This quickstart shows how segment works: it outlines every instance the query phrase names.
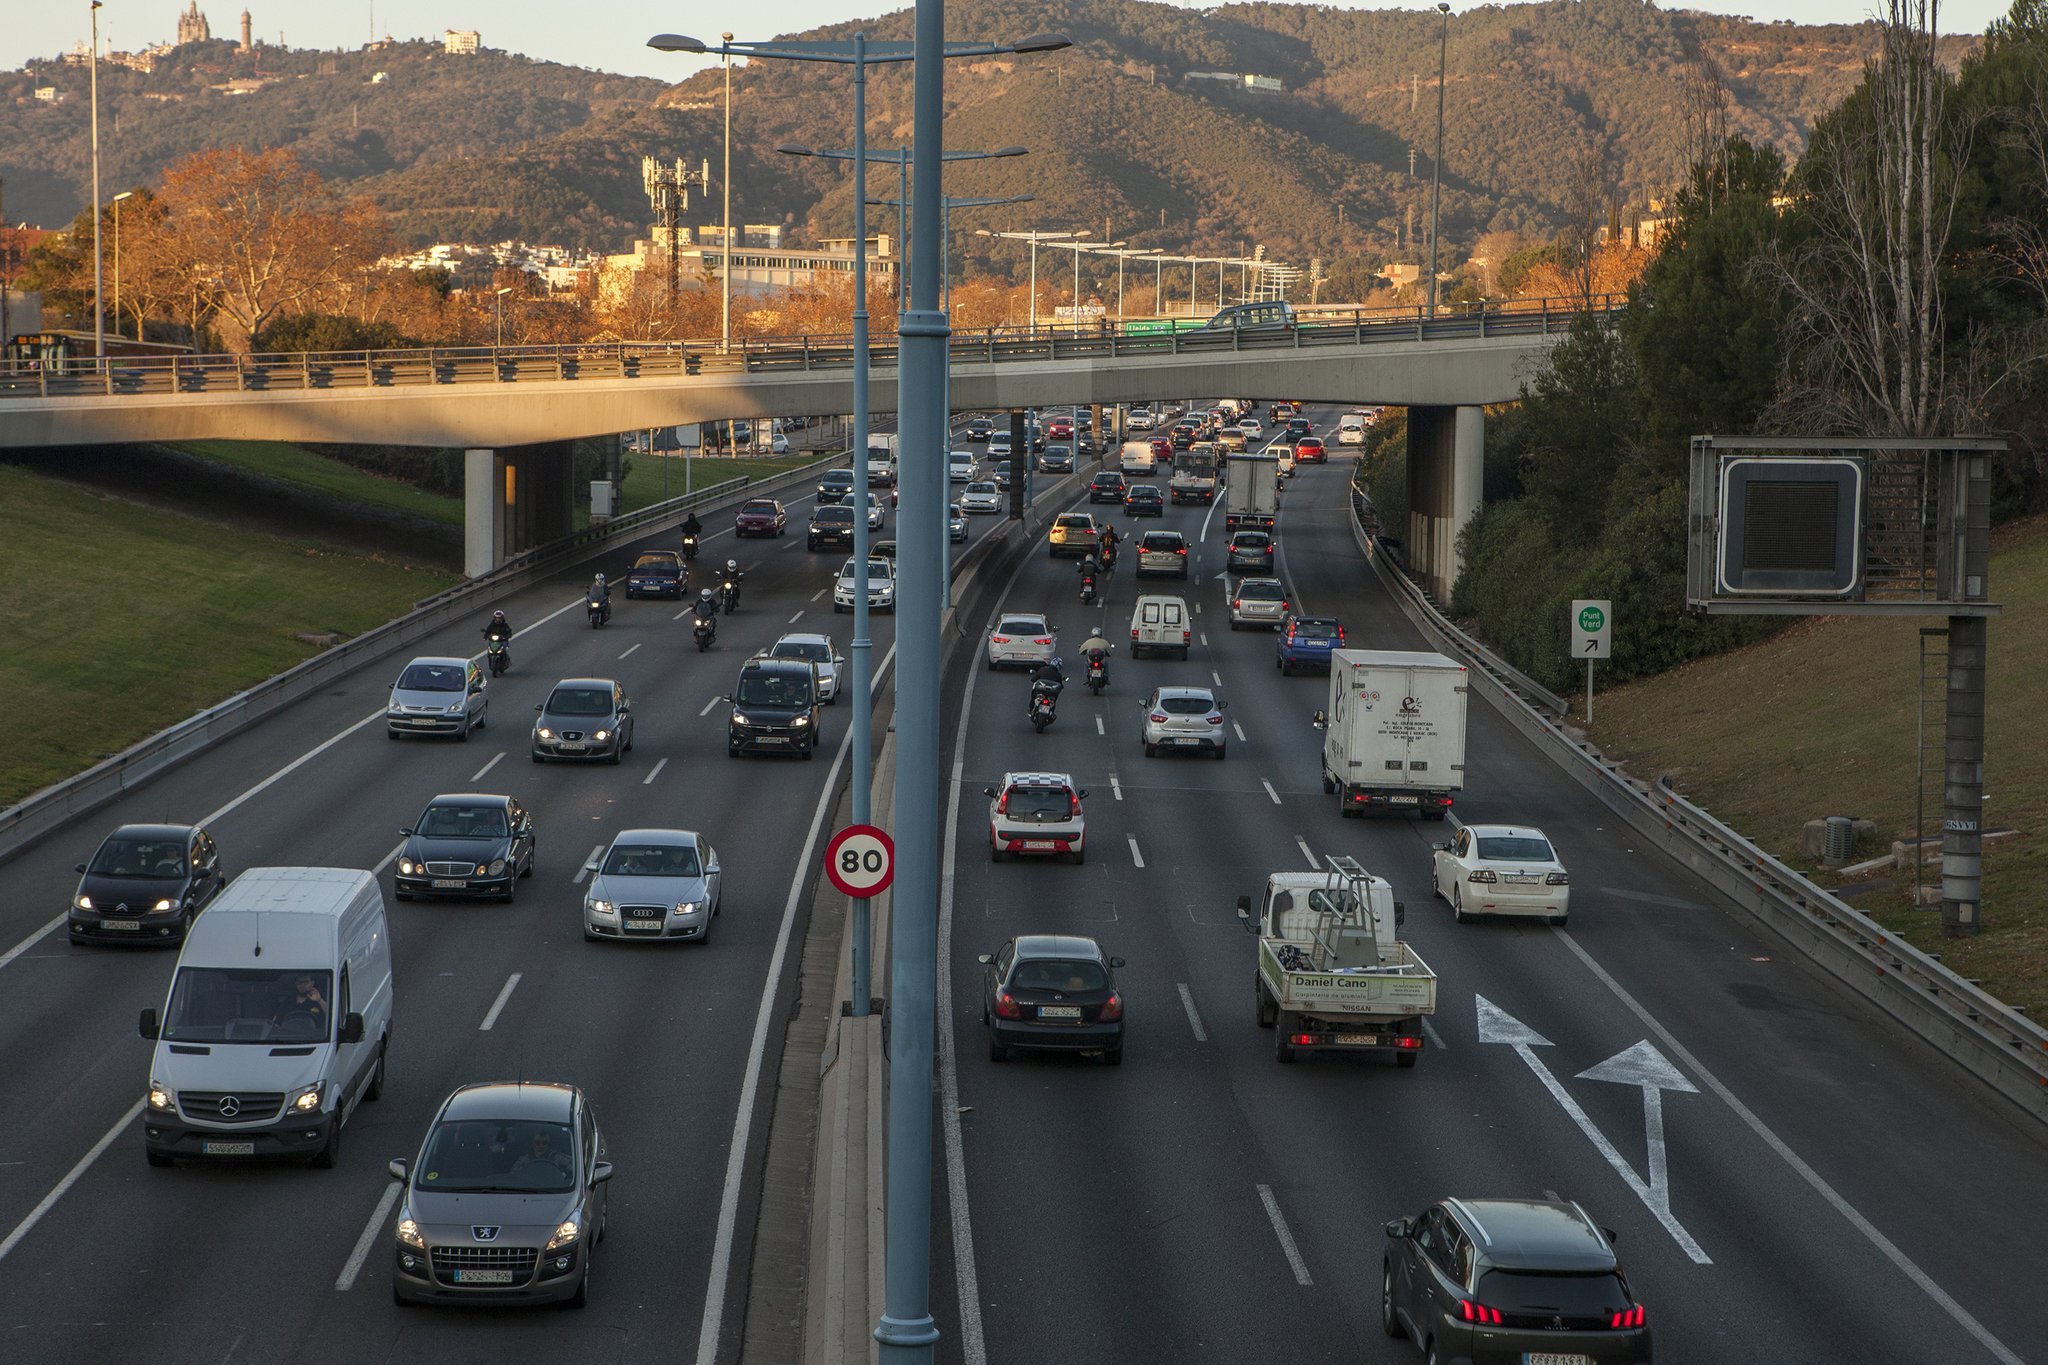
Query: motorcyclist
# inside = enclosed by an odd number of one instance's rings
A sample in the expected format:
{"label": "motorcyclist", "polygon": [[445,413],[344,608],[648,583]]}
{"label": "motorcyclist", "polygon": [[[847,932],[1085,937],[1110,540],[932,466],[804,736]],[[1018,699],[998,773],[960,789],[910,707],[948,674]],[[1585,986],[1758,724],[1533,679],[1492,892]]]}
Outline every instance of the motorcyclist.
{"label": "motorcyclist", "polygon": [[508,640],[513,637],[514,632],[504,611],[496,609],[482,631],[487,641]]}
{"label": "motorcyclist", "polygon": [[718,613],[718,604],[711,588],[707,587],[700,590],[698,600],[693,604],[692,611],[694,619],[693,625],[707,623],[714,637]]}
{"label": "motorcyclist", "polygon": [[1055,703],[1066,682],[1063,661],[1056,655],[1049,658],[1031,673],[1029,705],[1034,711],[1041,694],[1050,702]]}
{"label": "motorcyclist", "polygon": [[1104,573],[1111,572],[1117,555],[1118,535],[1113,525],[1105,525],[1100,538],[1100,548]]}
{"label": "motorcyclist", "polygon": [[736,605],[739,597],[739,588],[744,577],[735,559],[728,559],[723,570],[723,586],[728,587],[731,605]]}
{"label": "motorcyclist", "polygon": [[1108,657],[1112,647],[1101,626],[1095,626],[1088,637],[1081,642],[1080,649],[1081,657],[1091,665],[1099,664],[1102,671],[1103,681],[1107,683],[1108,673]]}
{"label": "motorcyclist", "polygon": [[587,601],[609,603],[609,585],[605,574],[600,571],[595,574],[587,594]]}
{"label": "motorcyclist", "polygon": [[686,558],[694,558],[697,545],[701,536],[702,527],[700,522],[693,511],[688,513],[680,528]]}

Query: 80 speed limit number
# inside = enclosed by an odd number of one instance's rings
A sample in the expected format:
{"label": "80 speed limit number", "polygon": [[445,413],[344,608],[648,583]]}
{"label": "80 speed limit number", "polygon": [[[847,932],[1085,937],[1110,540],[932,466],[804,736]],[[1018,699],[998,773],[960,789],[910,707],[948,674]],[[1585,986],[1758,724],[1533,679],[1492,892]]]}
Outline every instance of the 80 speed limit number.
{"label": "80 speed limit number", "polygon": [[855,898],[869,898],[887,889],[893,879],[894,848],[890,836],[880,828],[870,825],[849,825],[833,835],[826,848],[826,874],[839,892]]}

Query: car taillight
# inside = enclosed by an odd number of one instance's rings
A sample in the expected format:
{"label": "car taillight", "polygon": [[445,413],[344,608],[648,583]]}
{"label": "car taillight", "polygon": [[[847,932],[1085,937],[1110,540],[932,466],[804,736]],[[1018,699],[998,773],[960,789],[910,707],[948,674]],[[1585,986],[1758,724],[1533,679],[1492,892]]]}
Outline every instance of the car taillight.
{"label": "car taillight", "polygon": [[1011,643],[1010,637],[999,634],[992,637],[992,643],[999,644],[1006,644]]}
{"label": "car taillight", "polygon": [[1191,631],[1184,629],[1183,632],[1183,639],[1184,643],[1191,639]]}
{"label": "car taillight", "polygon": [[1568,875],[1563,872],[1553,872],[1546,875],[1545,881],[1547,885],[1558,886],[1568,885]]}
{"label": "car taillight", "polygon": [[1139,631],[1137,627],[1132,627],[1130,632],[1131,638],[1135,641],[1139,635]]}
{"label": "car taillight", "polygon": [[1283,599],[1280,604],[1280,610],[1284,612],[1290,609],[1290,604],[1287,600]]}
{"label": "car taillight", "polygon": [[1122,1002],[1119,994],[1114,992],[1101,1007],[1098,1017],[1099,1021],[1113,1021],[1120,1020],[1122,1015]]}
{"label": "car taillight", "polygon": [[1223,718],[1220,711],[1213,711],[1207,715],[1206,719],[1209,724],[1216,725],[1221,725]]}
{"label": "car taillight", "polygon": [[998,814],[1007,814],[1008,793],[1006,792],[999,798],[996,809]]}
{"label": "car taillight", "polygon": [[1346,639],[1344,630],[1340,625],[1337,629],[1337,642],[1340,647]]}
{"label": "car taillight", "polygon": [[1231,605],[1234,610],[1242,608],[1242,599],[1233,599]]}
{"label": "car taillight", "polygon": [[1496,875],[1491,869],[1476,869],[1468,874],[1468,881],[1475,883],[1494,883],[1498,880]]}
{"label": "car taillight", "polygon": [[1184,555],[1186,554],[1186,550],[1185,546],[1175,547],[1174,553]]}
{"label": "car taillight", "polygon": [[1470,1323],[1485,1325],[1503,1325],[1503,1316],[1499,1310],[1468,1300],[1460,1299],[1459,1303],[1463,1320]]}
{"label": "car taillight", "polygon": [[1625,1310],[1612,1314],[1610,1320],[1610,1328],[1617,1330],[1639,1328],[1646,1326],[1646,1311],[1643,1305],[1637,1304]]}
{"label": "car taillight", "polygon": [[1053,642],[1052,638],[1048,637],[1034,638],[1034,643],[1038,645],[1050,646]]}
{"label": "car taillight", "polygon": [[1168,716],[1162,712],[1153,712],[1148,718],[1151,722],[1157,724],[1167,722]]}
{"label": "car taillight", "polygon": [[994,1012],[1001,1017],[1011,1019],[1022,1018],[1022,1008],[1006,988],[998,991],[994,1000]]}

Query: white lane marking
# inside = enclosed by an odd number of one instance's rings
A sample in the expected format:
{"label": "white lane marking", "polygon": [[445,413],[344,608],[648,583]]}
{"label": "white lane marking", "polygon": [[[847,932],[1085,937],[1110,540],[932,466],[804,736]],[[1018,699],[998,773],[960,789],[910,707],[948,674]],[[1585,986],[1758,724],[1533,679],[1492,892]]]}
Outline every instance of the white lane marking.
{"label": "white lane marking", "polygon": [[0,957],[0,968],[3,968],[36,944],[42,938],[65,924],[69,913],[68,908],[34,931]]}
{"label": "white lane marking", "polygon": [[1277,805],[1283,804],[1282,799],[1269,781],[1261,778],[1261,785],[1263,786],[1273,803]]}
{"label": "white lane marking", "polygon": [[643,780],[643,785],[651,785],[659,775],[669,760],[665,757],[658,761]]}
{"label": "white lane marking", "polygon": [[590,853],[579,867],[572,879],[572,884],[579,884],[594,871],[597,860],[604,850],[605,845],[601,843],[594,846]]}
{"label": "white lane marking", "polygon": [[[777,938],[765,976],[751,1040],[729,1148],[704,1302],[705,1306],[696,1355],[697,1365],[714,1365],[718,1351],[721,1323],[730,1272],[744,1169],[770,1029],[775,1011],[776,989],[787,955],[803,891],[808,884],[825,817],[836,801],[838,779],[847,762],[851,741],[850,727],[842,735],[813,814],[802,851],[795,866]],[[892,644],[874,671],[874,686],[880,688],[894,658],[897,647]]]}
{"label": "white lane marking", "polygon": [[1238,723],[1233,722],[1233,729],[1237,737],[1240,742],[1248,742],[1244,732]]}
{"label": "white lane marking", "polygon": [[722,699],[718,697],[713,697],[699,713],[700,718],[707,715],[719,704]]}
{"label": "white lane marking", "polygon": [[1199,632],[1199,641],[1202,646],[1207,647],[1208,643],[1206,636],[1206,632]]}
{"label": "white lane marking", "polygon": [[1656,1019],[1564,929],[1552,927],[1552,931],[1614,996],[1667,1046],[1692,1074],[1721,1100],[1800,1177],[1924,1293],[2004,1365],[2023,1365],[2020,1357],[2007,1347],[1805,1162]]}
{"label": "white lane marking", "polygon": [[1103,718],[1099,715],[1095,717],[1095,724],[1099,736],[1106,734]]}
{"label": "white lane marking", "polygon": [[1222,685],[1221,681],[1220,674],[1212,670],[1212,680],[1214,685],[1219,687]]}
{"label": "white lane marking", "polygon": [[1199,1042],[1206,1042],[1208,1039],[1189,987],[1186,983],[1176,983],[1194,1038]]}
{"label": "white lane marking", "polygon": [[1212,498],[1208,506],[1208,510],[1204,517],[1201,530],[1197,539],[1205,542],[1208,538],[1210,528],[1218,503]]}
{"label": "white lane marking", "polygon": [[0,1244],[0,1261],[4,1259],[26,1236],[107,1148],[130,1126],[143,1110],[146,1100],[139,1097],[127,1111],[16,1226]]}
{"label": "white lane marking", "polygon": [[795,624],[805,613],[805,609],[798,609],[789,619],[788,624]]}
{"label": "white lane marking", "polygon": [[401,840],[379,861],[371,871],[373,876],[381,876],[385,869],[389,867],[403,850],[407,841]]}
{"label": "white lane marking", "polygon": [[815,602],[819,601],[825,594],[829,590],[829,586],[825,588],[821,588],[811,596],[810,601]]}
{"label": "white lane marking", "polygon": [[1435,1049],[1442,1051],[1449,1050],[1428,1016],[1422,1016],[1421,1025],[1425,1034]]}
{"label": "white lane marking", "polygon": [[1195,610],[1197,614],[1201,614],[1203,609],[1202,604],[1198,599],[1195,605]]}
{"label": "white lane marking", "polygon": [[1258,1184],[1256,1188],[1298,1284],[1304,1287],[1312,1286],[1313,1282],[1303,1259],[1283,1217],[1271,1188],[1264,1184]]}
{"label": "white lane marking", "polygon": [[336,1291],[345,1292],[351,1289],[373,1245],[401,1192],[401,1185],[393,1180],[387,1186],[335,1283]]}
{"label": "white lane marking", "polygon": [[617,657],[622,661],[642,647],[643,642],[634,644]]}
{"label": "white lane marking", "polygon": [[1314,852],[1303,838],[1296,836],[1296,841],[1311,869],[1319,869],[1321,865]]}
{"label": "white lane marking", "polygon": [[506,751],[501,751],[478,770],[472,777],[471,782],[479,781],[506,757]]}
{"label": "white lane marking", "polygon": [[672,621],[679,621],[691,613],[694,607],[685,607],[672,617]]}
{"label": "white lane marking", "polygon": [[1445,817],[1454,831],[1464,828],[1464,823],[1456,813],[1450,809],[1446,809],[1445,813]]}
{"label": "white lane marking", "polygon": [[479,1031],[490,1031],[494,1026],[501,1013],[522,977],[522,973],[512,972],[508,978],[483,1020],[479,1026]]}
{"label": "white lane marking", "polygon": [[1136,867],[1140,869],[1146,867],[1135,836],[1127,836],[1127,841]]}
{"label": "white lane marking", "polygon": [[1114,774],[1111,774],[1110,779],[1111,786],[1114,799],[1118,801],[1123,801],[1123,795],[1118,777]]}

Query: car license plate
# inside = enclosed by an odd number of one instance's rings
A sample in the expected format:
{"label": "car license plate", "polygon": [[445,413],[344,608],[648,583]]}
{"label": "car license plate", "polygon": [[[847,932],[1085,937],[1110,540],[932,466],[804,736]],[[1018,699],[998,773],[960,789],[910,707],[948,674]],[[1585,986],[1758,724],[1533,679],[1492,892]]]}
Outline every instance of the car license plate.
{"label": "car license plate", "polygon": [[755,736],[757,742],[764,744],[784,744],[788,742],[786,738],[781,736],[767,735]]}
{"label": "car license plate", "polygon": [[120,921],[100,920],[97,927],[104,931],[137,931],[141,927],[139,923],[134,921]]}
{"label": "car license plate", "polygon": [[1058,846],[1057,841],[1047,840],[1028,840],[1023,842],[1022,847],[1027,850],[1038,851],[1048,851],[1055,850]]}
{"label": "car license plate", "polygon": [[1190,737],[1177,737],[1172,741],[1176,744],[1186,746],[1197,745],[1201,743],[1200,738]]}
{"label": "car license plate", "polygon": [[586,750],[587,746],[586,742],[580,741],[563,741],[558,745],[559,749],[565,752],[581,752]]}
{"label": "car license plate", "polygon": [[497,1284],[508,1285],[513,1283],[513,1272],[509,1269],[456,1269],[455,1274],[455,1282],[467,1284]]}
{"label": "car license plate", "polygon": [[1345,1033],[1336,1035],[1335,1041],[1341,1045],[1364,1046],[1377,1046],[1381,1042],[1378,1034]]}
{"label": "car license plate", "polygon": [[432,888],[441,889],[463,889],[467,883],[461,878],[436,878],[431,881]]}
{"label": "car license plate", "polygon": [[1524,1365],[1594,1365],[1593,1358],[1589,1355],[1581,1353],[1537,1352],[1526,1352],[1523,1356]]}
{"label": "car license plate", "polygon": [[1388,798],[1390,804],[1411,805],[1418,805],[1419,798],[1412,795],[1395,795]]}
{"label": "car license plate", "polygon": [[1039,1011],[1039,1017],[1045,1019],[1079,1020],[1081,1012],[1079,1006],[1040,1006]]}
{"label": "car license plate", "polygon": [[207,1155],[230,1156],[254,1156],[255,1145],[253,1141],[220,1141],[208,1140],[202,1142],[202,1152]]}
{"label": "car license plate", "polygon": [[1502,876],[1502,882],[1513,884],[1536,884],[1539,880],[1538,876],[1531,874],[1517,874],[1509,873]]}

